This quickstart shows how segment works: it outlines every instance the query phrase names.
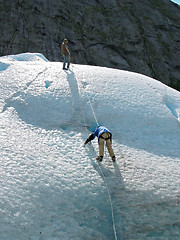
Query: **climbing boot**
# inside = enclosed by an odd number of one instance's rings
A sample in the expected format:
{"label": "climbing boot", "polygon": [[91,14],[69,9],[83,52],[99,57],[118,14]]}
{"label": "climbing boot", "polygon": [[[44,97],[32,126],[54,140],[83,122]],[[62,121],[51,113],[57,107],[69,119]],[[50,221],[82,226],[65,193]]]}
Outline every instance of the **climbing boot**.
{"label": "climbing boot", "polygon": [[103,159],[103,156],[99,156],[95,158],[97,159],[96,160],[100,161],[101,163]]}

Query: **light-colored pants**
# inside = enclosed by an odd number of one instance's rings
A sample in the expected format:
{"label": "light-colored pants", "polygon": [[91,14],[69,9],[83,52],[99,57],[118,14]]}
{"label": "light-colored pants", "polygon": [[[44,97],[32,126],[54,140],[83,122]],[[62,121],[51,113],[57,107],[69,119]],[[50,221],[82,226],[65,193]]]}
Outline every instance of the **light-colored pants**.
{"label": "light-colored pants", "polygon": [[67,68],[69,68],[70,62],[70,55],[67,56],[63,55],[63,70],[65,67],[67,61]]}
{"label": "light-colored pants", "polygon": [[[104,144],[106,140],[106,145],[109,153],[112,159],[113,156],[115,156],[111,145],[111,141],[109,137],[110,137],[110,133],[105,133],[107,132],[103,133],[100,135],[104,138],[99,137],[99,156],[104,156]],[[106,139],[107,138],[109,139]]]}

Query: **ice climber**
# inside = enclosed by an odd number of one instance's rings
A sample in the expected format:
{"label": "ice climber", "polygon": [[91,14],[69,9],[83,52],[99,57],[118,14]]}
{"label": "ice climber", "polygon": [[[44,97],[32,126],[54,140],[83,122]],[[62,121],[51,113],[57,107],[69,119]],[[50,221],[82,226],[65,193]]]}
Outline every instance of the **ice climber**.
{"label": "ice climber", "polygon": [[[68,48],[68,44],[67,46],[68,40],[66,39],[64,39],[61,45],[61,53],[63,56],[63,70],[68,70],[70,65],[70,52]],[[66,62],[67,64],[67,69],[66,66]]]}
{"label": "ice climber", "polygon": [[85,145],[92,140],[97,136],[98,137],[99,149],[99,155],[96,159],[100,161],[104,160],[103,159],[104,153],[104,144],[106,140],[106,145],[109,153],[113,161],[115,161],[115,155],[112,148],[111,144],[112,140],[112,135],[111,133],[106,127],[102,126],[98,126],[92,134],[90,135],[89,136],[84,143]]}

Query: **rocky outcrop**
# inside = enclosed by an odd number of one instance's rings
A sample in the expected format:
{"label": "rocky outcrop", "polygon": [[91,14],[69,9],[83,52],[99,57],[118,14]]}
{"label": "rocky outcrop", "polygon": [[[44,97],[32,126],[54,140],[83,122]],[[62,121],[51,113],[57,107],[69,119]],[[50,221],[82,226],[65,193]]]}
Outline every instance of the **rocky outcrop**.
{"label": "rocky outcrop", "polygon": [[104,66],[138,72],[154,78],[176,89],[180,90],[180,7],[169,0],[86,0],[78,0],[74,1],[64,0],[40,0],[28,1],[24,0],[4,1],[0,0],[0,13],[1,17],[0,26],[1,30],[0,47],[0,56],[25,52],[41,52],[47,58],[52,61],[63,61],[60,52],[60,46],[63,39],[68,37],[71,54],[72,62],[77,63]]}

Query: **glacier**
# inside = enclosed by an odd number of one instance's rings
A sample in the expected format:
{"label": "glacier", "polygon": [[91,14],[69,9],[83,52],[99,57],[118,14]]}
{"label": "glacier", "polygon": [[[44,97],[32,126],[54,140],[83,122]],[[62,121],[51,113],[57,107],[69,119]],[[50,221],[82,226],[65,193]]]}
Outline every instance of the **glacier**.
{"label": "glacier", "polygon": [[[180,106],[180,93],[156,80],[137,73],[95,66],[72,64],[69,71],[62,70],[62,62],[50,62],[41,53],[23,53],[15,55],[0,57],[0,137],[1,141],[0,180],[1,184],[0,203],[0,240],[47,240],[71,239],[76,240],[87,239],[111,240],[116,238],[115,231],[118,239],[158,239],[169,240],[179,239],[180,233]],[[96,118],[100,125],[104,125],[111,130],[113,137],[113,147],[117,160],[113,164],[106,149],[104,161],[100,163],[95,160],[98,153],[98,144],[97,139],[93,140],[91,145],[83,146],[84,141],[97,125]],[[113,219],[115,228],[113,232]]]}

